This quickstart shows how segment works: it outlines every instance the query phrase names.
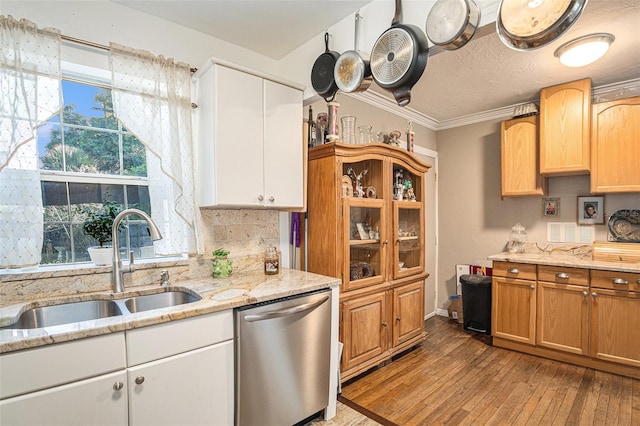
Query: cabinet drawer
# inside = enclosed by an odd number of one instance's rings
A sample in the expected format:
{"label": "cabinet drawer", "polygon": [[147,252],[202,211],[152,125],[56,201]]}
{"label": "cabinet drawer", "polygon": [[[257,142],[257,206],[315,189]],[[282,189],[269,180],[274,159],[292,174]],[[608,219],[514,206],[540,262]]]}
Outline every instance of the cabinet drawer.
{"label": "cabinet drawer", "polygon": [[538,281],[542,281],[561,284],[569,284],[585,286],[589,286],[589,270],[587,269],[567,267],[540,265],[539,264],[537,277]]}
{"label": "cabinet drawer", "polygon": [[207,315],[194,317],[127,331],[126,335],[127,349],[127,365],[131,366],[163,358],[221,342],[233,338],[233,317],[231,309]]}
{"label": "cabinet drawer", "polygon": [[508,262],[494,261],[493,264],[493,276],[531,280],[536,280],[536,270],[537,272],[536,264],[532,264]]}
{"label": "cabinet drawer", "polygon": [[595,288],[600,288],[631,291],[640,291],[640,273],[619,272],[613,271],[595,270],[591,270],[591,286]]}
{"label": "cabinet drawer", "polygon": [[0,394],[0,399],[55,386],[95,376],[120,369],[125,369],[125,344],[124,333],[114,333],[108,335],[49,345],[44,347],[7,353],[0,356],[0,375],[1,379]]}

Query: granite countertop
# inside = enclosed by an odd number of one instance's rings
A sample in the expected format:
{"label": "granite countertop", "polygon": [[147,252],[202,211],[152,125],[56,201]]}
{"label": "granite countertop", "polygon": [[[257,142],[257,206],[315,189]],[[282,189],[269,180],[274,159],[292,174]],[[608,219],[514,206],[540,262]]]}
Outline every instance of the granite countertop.
{"label": "granite countertop", "polygon": [[[0,330],[0,353],[8,352],[127,330],[180,319],[206,314],[336,286],[342,284],[339,279],[301,271],[282,268],[278,275],[265,275],[262,271],[235,273],[230,277],[224,279],[206,278],[175,282],[169,287],[162,287],[163,290],[181,290],[200,295],[202,300],[187,304],[95,320],[34,329],[10,329]],[[123,293],[103,292],[87,293],[61,298],[68,302],[72,302],[101,299],[124,299],[134,296],[160,292],[160,286],[134,286]],[[14,322],[25,309],[59,303],[60,298],[48,299],[44,298],[27,303],[19,303],[0,308],[0,326],[5,326]]]}
{"label": "granite countertop", "polygon": [[592,247],[589,245],[578,245],[574,246],[564,245],[550,245],[543,246],[534,243],[530,243],[526,245],[525,253],[514,253],[504,252],[489,256],[489,260],[557,266],[584,268],[625,272],[640,273],[640,262],[620,262],[596,260],[592,260]]}

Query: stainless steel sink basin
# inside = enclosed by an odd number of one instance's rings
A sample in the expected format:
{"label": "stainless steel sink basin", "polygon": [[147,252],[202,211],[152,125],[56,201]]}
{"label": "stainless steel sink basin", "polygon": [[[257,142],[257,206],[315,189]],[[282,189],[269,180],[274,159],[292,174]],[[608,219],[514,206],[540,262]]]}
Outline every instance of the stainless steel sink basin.
{"label": "stainless steel sink basin", "polygon": [[99,319],[122,315],[122,312],[116,302],[109,300],[95,300],[91,301],[75,302],[32,308],[24,311],[19,317],[17,322],[2,328],[11,329],[26,329],[46,327],[78,322]]}
{"label": "stainless steel sink basin", "polygon": [[143,295],[130,298],[124,301],[127,310],[132,313],[175,306],[195,302],[201,299],[201,297],[182,291],[168,291],[162,293]]}

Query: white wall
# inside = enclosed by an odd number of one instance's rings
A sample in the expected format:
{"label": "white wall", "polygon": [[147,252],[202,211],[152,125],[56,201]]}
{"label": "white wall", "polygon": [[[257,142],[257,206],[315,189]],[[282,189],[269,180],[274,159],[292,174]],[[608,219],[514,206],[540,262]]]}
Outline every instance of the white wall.
{"label": "white wall", "polygon": [[[555,177],[549,179],[549,197],[560,198],[560,216],[551,218],[543,216],[541,196],[500,199],[500,121],[490,121],[438,132],[437,137],[439,160],[439,257],[438,308],[447,308],[448,296],[456,293],[455,264],[473,263],[477,260],[486,260],[487,256],[501,252],[505,250],[511,227],[518,222],[525,226],[530,242],[546,242],[546,228],[548,222],[577,222],[577,196],[590,194],[589,176]],[[620,209],[640,209],[640,194],[605,194],[605,208],[610,214]],[[596,240],[607,240],[607,230],[605,225],[596,225]]]}
{"label": "white wall", "polygon": [[48,1],[2,0],[0,4],[0,14],[11,15],[17,19],[28,19],[40,27],[52,27],[60,29],[63,35],[81,39],[104,45],[114,42],[130,47],[147,50],[154,54],[172,58],[187,63],[192,67],[199,67],[212,55],[247,67],[273,74],[278,72],[278,64],[275,60],[224,41],[170,22],[109,1],[62,1],[52,0]]}

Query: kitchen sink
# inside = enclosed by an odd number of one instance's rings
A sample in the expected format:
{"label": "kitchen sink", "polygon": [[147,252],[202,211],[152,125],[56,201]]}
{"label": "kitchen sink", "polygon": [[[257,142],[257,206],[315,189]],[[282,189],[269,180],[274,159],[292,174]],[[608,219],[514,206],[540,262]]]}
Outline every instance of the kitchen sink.
{"label": "kitchen sink", "polygon": [[99,319],[122,315],[122,312],[117,303],[111,300],[93,300],[89,301],[75,302],[32,308],[25,311],[20,315],[16,323],[10,325],[2,328],[9,329],[26,329],[46,327],[91,320]]}
{"label": "kitchen sink", "polygon": [[195,302],[201,299],[201,297],[183,291],[175,290],[161,293],[144,295],[133,297],[125,300],[125,305],[127,310],[132,313],[175,306]]}

